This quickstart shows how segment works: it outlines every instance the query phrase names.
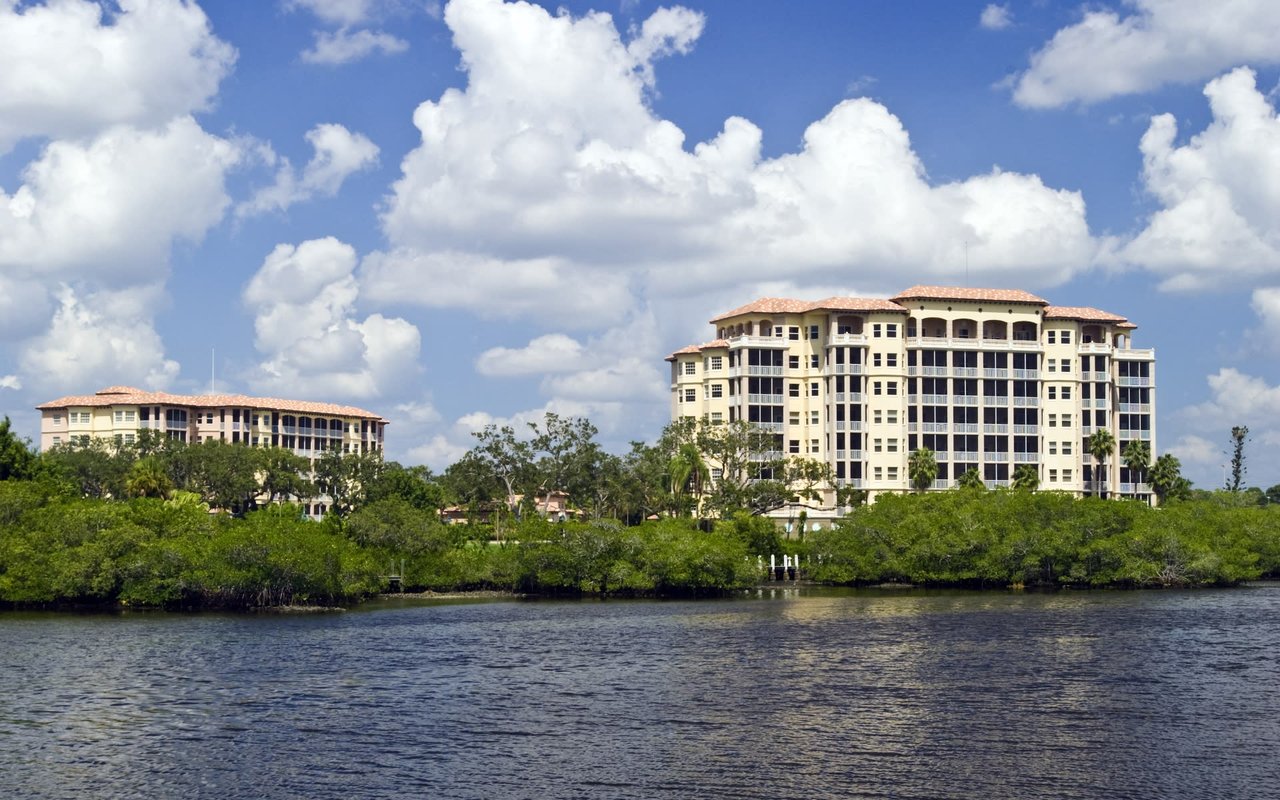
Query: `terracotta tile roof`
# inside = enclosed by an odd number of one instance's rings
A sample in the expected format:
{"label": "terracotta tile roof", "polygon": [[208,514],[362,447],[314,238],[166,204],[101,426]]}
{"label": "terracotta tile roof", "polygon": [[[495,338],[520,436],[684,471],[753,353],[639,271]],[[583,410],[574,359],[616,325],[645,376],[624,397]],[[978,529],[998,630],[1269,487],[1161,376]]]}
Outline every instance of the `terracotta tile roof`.
{"label": "terracotta tile roof", "polygon": [[1127,322],[1126,318],[1121,316],[1089,307],[1078,307],[1052,306],[1045,307],[1045,319],[1062,319],[1120,323]]}
{"label": "terracotta tile roof", "polygon": [[1048,305],[1048,301],[1022,290],[979,288],[952,287],[916,285],[900,293],[892,299],[896,301],[917,299],[936,300],[975,301]]}
{"label": "terracotta tile roof", "polygon": [[722,348],[728,347],[728,341],[724,339],[716,339],[716,340],[698,345],[690,345],[675,351],[663,360],[671,361],[680,355],[691,354],[695,354],[707,349]]}
{"label": "terracotta tile roof", "polygon": [[831,297],[816,301],[810,301],[782,298],[771,298],[765,297],[721,314],[711,319],[711,323],[746,314],[799,314],[819,310],[904,313],[904,308],[888,300],[869,298],[839,297]]}
{"label": "terracotta tile roof", "polygon": [[150,392],[126,386],[111,386],[103,389],[92,395],[67,396],[35,406],[37,410],[56,409],[75,406],[86,407],[104,407],[118,404],[183,406],[193,408],[240,407],[255,409],[265,409],[302,414],[355,417],[386,422],[380,415],[357,407],[318,402],[222,394],[206,395],[180,395],[161,392]]}

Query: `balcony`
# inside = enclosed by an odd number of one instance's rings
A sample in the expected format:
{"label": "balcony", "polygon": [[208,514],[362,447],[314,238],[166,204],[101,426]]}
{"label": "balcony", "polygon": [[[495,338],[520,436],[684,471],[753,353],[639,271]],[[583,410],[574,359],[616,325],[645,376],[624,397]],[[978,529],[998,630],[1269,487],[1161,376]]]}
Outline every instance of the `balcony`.
{"label": "balcony", "polygon": [[947,433],[949,425],[947,422],[926,422],[920,424],[920,430],[925,433]]}
{"label": "balcony", "polygon": [[1108,382],[1112,379],[1108,372],[1090,372],[1086,371],[1082,373],[1081,379],[1086,382]]}
{"label": "balcony", "polygon": [[1040,459],[1040,453],[1016,452],[1018,453],[1014,453],[1014,461],[1017,463],[1039,463]]}
{"label": "balcony", "polygon": [[789,340],[784,338],[771,336],[754,336],[742,335],[727,338],[730,350],[745,348],[789,349]]}
{"label": "balcony", "polygon": [[948,405],[948,396],[944,394],[940,395],[936,394],[927,394],[923,395],[920,395],[920,403],[926,405]]}
{"label": "balcony", "polygon": [[993,489],[1007,487],[1010,485],[1010,481],[1006,479],[999,479],[997,480],[985,480],[984,483],[988,489]]}
{"label": "balcony", "polygon": [[783,395],[779,394],[747,394],[747,400],[748,404],[757,405],[782,405],[784,402]]}
{"label": "balcony", "polygon": [[920,368],[920,374],[926,377],[948,377],[948,368],[945,366],[924,366]]}
{"label": "balcony", "polygon": [[1013,397],[1013,403],[1014,407],[1037,407],[1040,405],[1039,398],[1035,397]]}
{"label": "balcony", "polygon": [[1120,483],[1118,486],[1118,492],[1122,494],[1151,494],[1151,487],[1145,483]]}
{"label": "balcony", "polygon": [[1148,349],[1117,349],[1113,352],[1113,356],[1116,360],[1133,361],[1153,361],[1155,357],[1154,349],[1146,348]]}
{"label": "balcony", "polygon": [[935,451],[934,453],[935,461],[940,463],[948,461],[950,455],[948,451]]}
{"label": "balcony", "polygon": [[954,367],[953,370],[954,377],[961,378],[974,378],[978,377],[978,368],[974,367]]}
{"label": "balcony", "polygon": [[987,406],[1009,406],[1009,397],[1006,395],[984,395],[983,400],[983,404]]}
{"label": "balcony", "polygon": [[862,461],[862,450],[838,450],[834,452],[836,461]]}
{"label": "balcony", "polygon": [[824,374],[829,375],[859,375],[863,374],[864,365],[860,364],[849,364],[829,363],[824,370]]}
{"label": "balcony", "polygon": [[1136,440],[1151,440],[1151,430],[1145,430],[1123,429],[1118,431],[1118,437],[1121,442]]}
{"label": "balcony", "polygon": [[977,406],[979,402],[979,395],[953,395],[953,405],[960,406]]}
{"label": "balcony", "polygon": [[835,404],[846,404],[844,403],[861,404],[863,401],[863,395],[860,393],[848,393],[841,392],[833,394]]}
{"label": "balcony", "polygon": [[1040,375],[1039,370],[1019,369],[1013,369],[1013,378],[1016,380],[1038,380]]}
{"label": "balcony", "polygon": [[1007,463],[1009,460],[1009,453],[1005,452],[987,452],[983,454],[982,459],[984,463]]}
{"label": "balcony", "polygon": [[979,453],[975,452],[961,451],[956,451],[952,453],[951,461],[958,463],[977,463],[979,460]]}
{"label": "balcony", "polygon": [[1009,370],[1004,368],[985,368],[983,371],[983,377],[989,379],[1007,379],[1009,376]]}
{"label": "balcony", "polygon": [[1148,387],[1152,385],[1152,379],[1147,377],[1121,376],[1116,379],[1117,385],[1121,387]]}
{"label": "balcony", "polygon": [[860,478],[856,478],[854,479],[836,479],[836,483],[837,487],[848,487],[858,489],[864,488],[864,480]]}
{"label": "balcony", "polygon": [[748,376],[781,377],[784,373],[784,368],[780,366],[750,365],[746,367]]}
{"label": "balcony", "polygon": [[1039,431],[1039,425],[1014,425],[1013,432],[1016,435],[1037,435]]}
{"label": "balcony", "polygon": [[785,424],[780,422],[750,422],[751,427],[760,431],[774,433],[783,433],[785,430]]}
{"label": "balcony", "polygon": [[861,432],[863,429],[863,421],[839,421],[839,420],[834,423],[836,431],[840,431]]}
{"label": "balcony", "polygon": [[829,335],[826,343],[828,347],[837,346],[866,345],[868,341],[866,334],[840,333],[833,333]]}
{"label": "balcony", "polygon": [[984,434],[1007,434],[1009,427],[1007,424],[984,424]]}
{"label": "balcony", "polygon": [[979,425],[976,423],[954,423],[953,429],[955,433],[962,434],[968,433],[971,434],[977,434]]}
{"label": "balcony", "polygon": [[1151,413],[1151,405],[1143,403],[1118,403],[1118,411],[1121,413]]}
{"label": "balcony", "polygon": [[1083,355],[1088,354],[1111,354],[1114,348],[1109,344],[1098,342],[1091,342],[1089,343],[1082,343],[1078,345],[1078,353]]}

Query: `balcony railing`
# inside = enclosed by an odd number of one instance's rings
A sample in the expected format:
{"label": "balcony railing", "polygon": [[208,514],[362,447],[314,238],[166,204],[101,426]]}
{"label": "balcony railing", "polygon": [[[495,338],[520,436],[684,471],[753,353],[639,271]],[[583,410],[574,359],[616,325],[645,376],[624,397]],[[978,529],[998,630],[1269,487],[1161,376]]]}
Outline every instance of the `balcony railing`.
{"label": "balcony railing", "polygon": [[994,424],[984,424],[984,433],[989,434],[1007,434],[1009,426],[1006,424],[1001,424],[998,423]]}
{"label": "balcony railing", "polygon": [[983,454],[983,461],[987,463],[1007,463],[1009,460],[1009,454],[1002,452],[987,452]]}
{"label": "balcony railing", "polygon": [[942,450],[944,451],[934,451],[935,462],[945,462],[949,460],[949,455],[950,455],[948,451]]}
{"label": "balcony railing", "polygon": [[920,402],[925,405],[948,405],[948,396],[944,394],[925,394],[920,396],[921,400]]}
{"label": "balcony railing", "polygon": [[950,459],[954,462],[960,462],[977,463],[979,460],[979,453],[966,451],[954,451]]}
{"label": "balcony railing", "polygon": [[775,433],[782,433],[785,429],[784,423],[778,422],[752,422],[750,425],[760,431]]}
{"label": "balcony railing", "polygon": [[829,363],[826,368],[826,374],[831,375],[859,375],[863,374],[863,364],[849,364]]}
{"label": "balcony railing", "polygon": [[1093,342],[1089,343],[1082,343],[1078,345],[1078,353],[1083,354],[1107,354],[1111,353],[1113,349],[1111,345],[1104,343]]}
{"label": "balcony railing", "polygon": [[866,334],[838,333],[834,333],[829,335],[826,346],[859,345],[866,345],[868,340]]}
{"label": "balcony railing", "polygon": [[978,377],[978,368],[974,367],[954,367],[953,370],[954,377],[961,378],[974,378]]}
{"label": "balcony railing", "polygon": [[962,434],[968,433],[970,434],[977,433],[979,427],[977,423],[954,423],[953,428],[955,433]]}
{"label": "balcony railing", "polygon": [[1148,387],[1152,385],[1151,378],[1147,377],[1125,376],[1119,376],[1116,380],[1118,386],[1123,387]]}
{"label": "balcony railing", "polygon": [[1106,372],[1089,372],[1087,371],[1082,373],[1082,380],[1086,382],[1107,382],[1111,380],[1110,374]]}
{"label": "balcony railing", "polygon": [[1010,481],[1006,479],[998,479],[994,480],[985,480],[984,483],[988,489],[994,489],[1003,487],[1007,487],[1010,485]]}
{"label": "balcony railing", "polygon": [[1038,463],[1040,460],[1040,453],[1016,452],[1014,455],[1014,461],[1018,463]]}
{"label": "balcony railing", "polygon": [[948,368],[945,366],[924,366],[920,368],[921,375],[928,377],[947,377],[948,373]]}
{"label": "balcony railing", "polygon": [[762,376],[779,377],[784,374],[784,368],[780,366],[747,365],[747,374],[751,376]]}
{"label": "balcony railing", "polygon": [[843,431],[860,432],[863,428],[863,421],[845,421],[839,420],[834,422],[836,431]]}
{"label": "balcony railing", "polygon": [[737,349],[745,347],[764,348],[785,349],[789,348],[789,341],[784,338],[772,336],[754,336],[742,335],[727,338],[729,349]]}
{"label": "balcony railing", "polygon": [[1039,431],[1039,425],[1014,425],[1013,432],[1016,435],[1036,435]]}
{"label": "balcony railing", "polygon": [[984,395],[983,400],[983,404],[989,406],[1005,406],[1009,405],[1009,397],[1006,395]]}
{"label": "balcony railing", "polygon": [[1023,369],[1013,369],[1013,378],[1016,380],[1039,380],[1039,370]]}
{"label": "balcony railing", "polygon": [[953,395],[953,404],[957,406],[977,406],[979,401],[979,395]]}
{"label": "balcony railing", "polygon": [[1121,413],[1151,413],[1151,405],[1144,403],[1118,403],[1118,411]]}
{"label": "balcony railing", "polygon": [[782,394],[747,394],[748,403],[754,405],[782,405],[784,401]]}
{"label": "balcony railing", "polygon": [[949,425],[947,422],[926,422],[921,424],[921,431],[925,433],[947,433]]}
{"label": "balcony railing", "polygon": [[983,368],[983,377],[989,379],[1007,379],[1009,376],[1009,370],[1005,368]]}

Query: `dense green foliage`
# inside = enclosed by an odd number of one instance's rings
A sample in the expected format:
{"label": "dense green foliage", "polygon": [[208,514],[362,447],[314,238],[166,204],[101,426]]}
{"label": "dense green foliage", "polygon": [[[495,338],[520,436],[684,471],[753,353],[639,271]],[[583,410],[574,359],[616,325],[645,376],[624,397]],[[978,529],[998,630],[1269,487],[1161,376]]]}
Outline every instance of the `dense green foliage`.
{"label": "dense green foliage", "polygon": [[923,584],[1129,586],[1226,584],[1280,574],[1280,507],[1245,504],[1235,495],[1223,492],[1194,502],[1175,502],[1158,510],[1139,503],[1074,498],[1058,492],[961,491],[920,495],[882,496],[874,505],[857,509],[831,529],[812,535],[810,573],[815,580],[839,583],[874,583],[896,581]]}

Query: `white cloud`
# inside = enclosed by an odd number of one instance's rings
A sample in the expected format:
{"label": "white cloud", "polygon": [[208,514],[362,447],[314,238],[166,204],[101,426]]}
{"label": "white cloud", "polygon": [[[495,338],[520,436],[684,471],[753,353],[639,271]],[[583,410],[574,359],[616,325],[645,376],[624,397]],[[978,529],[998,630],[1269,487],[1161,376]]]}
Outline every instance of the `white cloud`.
{"label": "white cloud", "polygon": [[421,337],[416,327],[402,319],[373,314],[360,321],[353,315],[359,287],[352,275],[358,260],[353,247],[330,237],[294,245],[280,244],[269,254],[244,291],[244,301],[255,314],[256,347],[267,356],[247,378],[258,391],[296,395],[338,396],[362,398],[382,396],[403,385],[416,374]]}
{"label": "white cloud", "polygon": [[229,202],[225,189],[225,174],[241,157],[235,145],[206,133],[191,118],[184,115],[155,130],[115,125],[88,142],[54,141],[23,172],[24,184],[10,195],[0,189],[0,266],[17,274],[56,276],[66,279],[88,276],[127,282],[145,282],[158,279],[175,239],[197,240],[221,218]]}
{"label": "white cloud", "polygon": [[295,203],[305,201],[317,195],[332,196],[337,194],[346,178],[356,172],[371,168],[377,163],[379,148],[364,135],[351,132],[339,124],[321,124],[311,129],[305,137],[316,152],[299,176],[287,159],[283,159],[274,184],[257,191],[251,199],[239,205],[236,210],[238,216],[246,216],[267,211],[283,211]]}
{"label": "white cloud", "polygon": [[0,155],[23,137],[38,136],[61,138],[86,136],[112,124],[161,125],[173,118],[207,108],[235,59],[235,49],[213,36],[208,20],[197,4],[180,0],[119,0],[119,12],[104,22],[103,5],[85,0],[55,0],[30,6],[9,1],[0,3]]}
{"label": "white cloud", "polygon": [[1177,126],[1172,114],[1155,116],[1141,142],[1144,187],[1163,208],[1153,214],[1144,230],[1115,251],[1119,260],[1144,266],[1165,276],[1165,288],[1200,289],[1221,284],[1226,274],[1245,281],[1273,279],[1280,270],[1280,121],[1272,104],[1256,89],[1254,72],[1243,67],[1210,82],[1205,89],[1215,119],[1185,144],[1176,146]]}
{"label": "white cloud", "polygon": [[516,376],[571,371],[578,368],[583,355],[583,347],[579,342],[563,334],[549,334],[532,339],[526,347],[515,349],[501,347],[488,349],[477,358],[476,369],[480,374],[488,376]]}
{"label": "white cloud", "polygon": [[981,27],[988,30],[1001,30],[1006,29],[1012,25],[1012,15],[1007,5],[988,4],[981,12],[979,22]]}
{"label": "white cloud", "polygon": [[152,325],[152,316],[163,295],[158,286],[114,291],[100,291],[82,297],[64,285],[57,293],[60,305],[46,333],[24,344],[21,356],[22,374],[37,388],[65,391],[66,387],[99,386],[113,384],[134,384],[153,389],[166,389],[179,373],[178,363],[165,357],[163,343]]}
{"label": "white cloud", "polygon": [[377,53],[392,55],[406,51],[410,45],[404,40],[382,31],[362,30],[351,31],[346,28],[341,28],[335,31],[315,31],[315,44],[310,48],[302,52],[301,57],[305,63],[336,65],[349,63],[363,59]]}
{"label": "white cloud", "polygon": [[1262,323],[1261,335],[1265,337],[1266,343],[1273,349],[1280,349],[1280,287],[1271,287],[1254,290],[1252,297],[1252,307]]}
{"label": "white cloud", "polygon": [[23,387],[21,381],[16,375],[8,375],[0,376],[0,389],[19,390]]}
{"label": "white cloud", "polygon": [[1133,12],[1123,16],[1110,9],[1086,10],[1081,21],[1058,31],[1051,40],[1031,57],[1029,69],[1011,79],[1016,104],[1036,108],[1057,107],[1075,102],[1090,103],[1121,95],[1150,91],[1166,84],[1200,80],[1241,63],[1272,64],[1280,62],[1280,7],[1272,0],[1223,0],[1214,4],[1196,0],[1126,0]]}
{"label": "white cloud", "polygon": [[797,281],[821,282],[859,273],[867,284],[897,288],[904,267],[923,278],[949,278],[968,250],[972,280],[1036,287],[1058,283],[1092,262],[1095,251],[1079,193],[1044,186],[1039,177],[999,171],[941,185],[931,184],[900,121],[883,106],[866,99],[844,101],[808,128],[801,151],[770,160],[761,158],[762,131],[746,119],[729,118],[717,138],[686,149],[683,131],[649,110],[652,58],[689,50],[703,26],[702,15],[672,10],[652,19],[626,44],[607,14],[553,15],[538,6],[483,0],[456,0],[444,13],[468,76],[467,86],[420,105],[413,117],[423,143],[406,157],[382,221],[392,249],[367,258],[361,282],[368,300],[470,308],[478,313],[571,318],[576,325],[609,325],[633,311],[644,297],[712,291],[731,273],[741,283],[776,277],[781,270]]}
{"label": "white cloud", "polygon": [[305,9],[324,21],[333,24],[344,26],[356,25],[366,21],[371,17],[377,4],[372,0],[287,0],[285,7],[290,10]]}
{"label": "white cloud", "polygon": [[469,450],[471,445],[452,441],[443,434],[436,434],[416,446],[409,448],[407,454],[412,463],[424,464],[436,471],[442,471],[450,465],[457,462]]}
{"label": "white cloud", "polygon": [[1169,450],[1193,468],[1187,471],[1199,483],[1210,487],[1220,486],[1222,465],[1229,463],[1232,443],[1230,434],[1233,427],[1243,425],[1250,429],[1250,442],[1246,444],[1247,482],[1251,485],[1270,486],[1280,482],[1280,451],[1266,445],[1280,442],[1280,386],[1272,385],[1262,377],[1247,374],[1233,368],[1223,368],[1206,378],[1211,393],[1208,401],[1182,409],[1174,414],[1174,424],[1180,428],[1190,428],[1195,432],[1181,436]]}

